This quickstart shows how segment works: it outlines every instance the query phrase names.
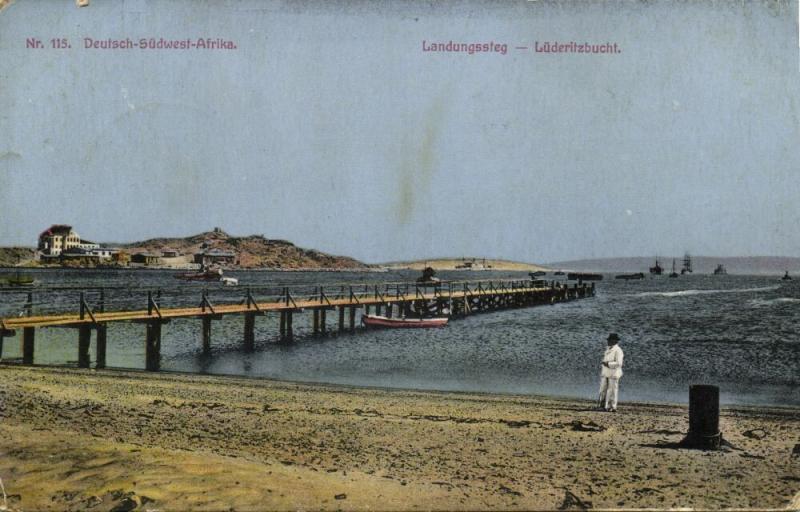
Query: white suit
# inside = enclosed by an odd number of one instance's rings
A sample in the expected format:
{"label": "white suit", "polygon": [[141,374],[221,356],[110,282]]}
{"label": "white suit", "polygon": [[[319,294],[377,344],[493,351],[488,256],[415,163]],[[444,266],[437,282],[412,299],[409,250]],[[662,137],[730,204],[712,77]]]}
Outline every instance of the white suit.
{"label": "white suit", "polygon": [[603,364],[601,368],[601,381],[599,397],[599,406],[612,410],[616,410],[617,404],[619,380],[623,374],[622,370],[624,354],[618,344],[614,344],[606,349],[603,358]]}

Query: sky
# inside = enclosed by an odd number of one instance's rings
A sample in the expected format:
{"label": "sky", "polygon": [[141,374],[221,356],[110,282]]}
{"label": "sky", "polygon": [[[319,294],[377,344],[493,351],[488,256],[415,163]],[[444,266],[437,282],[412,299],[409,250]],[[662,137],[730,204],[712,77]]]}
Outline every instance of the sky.
{"label": "sky", "polygon": [[[235,235],[260,234],[368,262],[470,256],[541,262],[600,257],[693,254],[729,256],[800,255],[800,55],[797,2],[647,1],[592,2],[500,1],[431,2],[397,1],[98,1],[79,9],[73,1],[18,1],[0,13],[0,245],[35,245],[38,233],[53,223],[69,223],[87,240],[126,242],[161,236],[187,236],[218,226]],[[230,40],[237,49],[85,49],[86,39]],[[538,53],[535,45],[570,42],[617,45],[619,54]],[[507,44],[507,52],[425,52],[425,44],[451,42]],[[30,39],[40,39],[43,48],[28,48]],[[52,48],[63,37],[70,48]]]}

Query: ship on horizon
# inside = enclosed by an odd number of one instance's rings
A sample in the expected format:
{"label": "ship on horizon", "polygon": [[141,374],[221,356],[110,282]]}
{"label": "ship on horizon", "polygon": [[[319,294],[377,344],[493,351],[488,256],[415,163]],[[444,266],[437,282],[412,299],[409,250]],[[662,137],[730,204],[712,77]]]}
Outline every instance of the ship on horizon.
{"label": "ship on horizon", "polygon": [[688,273],[692,273],[693,271],[691,258],[689,253],[687,252],[684,257],[683,262],[683,266],[681,272],[682,275]]}
{"label": "ship on horizon", "polygon": [[658,259],[656,258],[654,266],[649,268],[649,270],[650,274],[657,275],[662,275],[663,271],[663,269],[660,265]]}

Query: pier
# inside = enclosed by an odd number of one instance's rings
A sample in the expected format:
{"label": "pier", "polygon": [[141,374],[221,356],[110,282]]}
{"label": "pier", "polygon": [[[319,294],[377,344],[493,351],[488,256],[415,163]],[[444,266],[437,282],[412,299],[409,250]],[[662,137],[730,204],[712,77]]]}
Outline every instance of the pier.
{"label": "pier", "polygon": [[[90,348],[93,330],[95,334],[95,368],[105,368],[107,329],[110,324],[122,322],[140,323],[144,326],[145,370],[156,371],[160,368],[162,327],[174,319],[190,318],[200,320],[202,351],[210,354],[212,343],[212,323],[225,316],[236,315],[243,317],[242,349],[246,351],[254,351],[256,318],[268,315],[279,316],[278,340],[287,343],[294,342],[294,316],[310,312],[312,336],[322,336],[331,333],[355,333],[357,313],[420,318],[448,316],[454,318],[503,309],[550,305],[595,296],[595,285],[522,280],[503,281],[465,281],[430,284],[404,283],[311,286],[303,285],[263,288],[233,288],[217,287],[212,295],[207,288],[185,287],[170,295],[159,290],[140,290],[124,289],[124,298],[115,298],[108,288],[83,289],[54,289],[28,292],[19,315],[0,318],[0,359],[4,339],[21,332],[22,364],[34,364],[36,328],[69,328],[77,330],[77,365],[84,368],[91,367]],[[59,305],[50,304],[47,299],[57,296]]]}

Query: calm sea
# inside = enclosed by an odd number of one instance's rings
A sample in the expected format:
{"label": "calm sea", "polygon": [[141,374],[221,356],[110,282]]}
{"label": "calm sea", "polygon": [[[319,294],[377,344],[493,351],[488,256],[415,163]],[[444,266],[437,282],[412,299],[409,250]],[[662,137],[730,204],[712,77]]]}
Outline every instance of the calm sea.
{"label": "calm sea", "polygon": [[[243,318],[234,316],[213,323],[211,356],[201,354],[201,325],[197,319],[174,320],[162,329],[162,366],[164,370],[386,387],[548,395],[593,398],[597,391],[601,358],[609,331],[619,332],[625,354],[624,376],[621,382],[621,401],[686,402],[690,383],[719,384],[724,404],[800,405],[800,281],[781,281],[779,276],[699,275],[622,282],[608,275],[598,286],[596,298],[555,305],[495,312],[454,320],[445,329],[368,331],[317,338],[310,337],[310,313],[295,315],[295,343],[278,344],[278,315],[256,318],[256,352],[242,352]],[[269,293],[262,287],[396,281],[412,281],[417,273],[227,272],[243,285],[237,288],[181,282],[165,271],[125,271],[37,270],[33,311],[47,312],[77,306],[80,287],[104,287],[106,307],[146,307],[146,290],[161,288],[161,305],[199,304],[202,288],[207,285],[212,302],[240,301],[248,284],[258,293]],[[108,330],[108,366],[123,368],[143,368],[145,328],[140,324],[112,324]],[[77,359],[77,333],[69,329],[41,329],[37,331],[35,362],[39,364],[74,364]],[[17,316],[23,309],[27,292],[5,291],[0,292],[0,316]],[[482,272],[440,272],[443,279],[524,279],[525,273]],[[19,336],[5,339],[3,359],[20,357]],[[100,298],[96,289],[85,296],[92,305]],[[332,329],[336,315],[328,314],[328,325]]]}

